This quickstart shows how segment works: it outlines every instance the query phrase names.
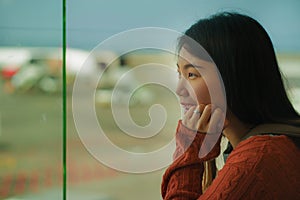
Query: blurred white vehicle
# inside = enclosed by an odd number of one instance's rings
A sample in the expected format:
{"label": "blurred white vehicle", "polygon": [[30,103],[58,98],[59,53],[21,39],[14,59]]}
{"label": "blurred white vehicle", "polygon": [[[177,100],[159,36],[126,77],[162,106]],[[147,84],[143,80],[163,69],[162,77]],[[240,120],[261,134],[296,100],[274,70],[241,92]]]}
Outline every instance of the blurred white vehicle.
{"label": "blurred white vehicle", "polygon": [[[15,91],[20,91],[25,92],[36,87],[45,92],[55,92],[60,91],[61,86],[62,66],[62,48],[38,47],[19,48],[17,47],[8,47],[6,48],[0,48],[0,68],[2,77],[5,82],[10,84],[10,86]],[[81,71],[82,75],[87,78],[87,82],[92,81],[89,77],[93,74],[98,73],[98,67],[95,59],[91,56],[90,56],[88,51],[68,48],[66,54],[66,67],[68,84],[72,84],[73,81],[76,75],[80,70],[84,63],[86,63],[84,66],[89,68]]]}

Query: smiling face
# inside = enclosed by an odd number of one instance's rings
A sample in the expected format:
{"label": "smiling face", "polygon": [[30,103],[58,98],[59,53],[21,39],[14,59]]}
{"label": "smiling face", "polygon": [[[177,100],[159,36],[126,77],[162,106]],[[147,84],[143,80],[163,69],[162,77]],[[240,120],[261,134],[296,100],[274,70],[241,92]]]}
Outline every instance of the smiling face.
{"label": "smiling face", "polygon": [[213,63],[200,59],[196,57],[191,54],[183,47],[180,51],[177,64],[178,68],[179,78],[177,87],[176,92],[180,99],[180,102],[185,112],[192,106],[203,104],[210,104],[211,100],[209,92],[206,81],[210,78],[210,72],[212,68]]}

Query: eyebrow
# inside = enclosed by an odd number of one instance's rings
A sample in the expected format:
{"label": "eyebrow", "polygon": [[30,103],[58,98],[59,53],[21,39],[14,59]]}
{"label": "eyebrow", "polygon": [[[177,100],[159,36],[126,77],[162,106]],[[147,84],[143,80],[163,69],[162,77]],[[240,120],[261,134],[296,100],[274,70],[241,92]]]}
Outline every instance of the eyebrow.
{"label": "eyebrow", "polygon": [[[187,64],[182,67],[185,69],[185,70],[189,68],[196,68],[203,69],[203,67],[201,66],[193,65],[191,64]],[[179,68],[178,62],[176,65],[177,65],[177,68]]]}

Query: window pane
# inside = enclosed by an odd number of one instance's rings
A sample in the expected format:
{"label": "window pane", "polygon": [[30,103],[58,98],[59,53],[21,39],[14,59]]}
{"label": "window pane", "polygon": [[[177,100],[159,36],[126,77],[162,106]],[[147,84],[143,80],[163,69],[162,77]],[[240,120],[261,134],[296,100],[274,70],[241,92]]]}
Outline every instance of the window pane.
{"label": "window pane", "polygon": [[0,69],[1,73],[0,86],[0,199],[12,198],[21,199],[62,199],[62,180],[61,172],[62,148],[62,113],[61,44],[61,1],[56,0],[52,1],[18,1],[2,0],[0,4]]}
{"label": "window pane", "polygon": [[[165,168],[142,173],[138,164],[135,172],[127,173],[123,171],[134,159],[115,153],[107,143],[107,139],[119,148],[131,153],[147,153],[159,150],[169,144],[173,138],[177,123],[180,118],[179,102],[174,93],[168,87],[163,87],[158,84],[142,84],[146,80],[158,77],[176,84],[177,75],[164,76],[158,71],[150,70],[142,72],[137,69],[150,63],[157,63],[169,66],[172,69],[176,70],[174,54],[158,49],[152,49],[145,46],[139,49],[129,48],[142,41],[154,35],[147,32],[132,39],[130,34],[122,38],[122,33],[135,30],[135,28],[160,27],[183,32],[196,20],[227,9],[248,14],[263,24],[271,36],[279,56],[288,55],[279,61],[283,68],[290,68],[283,63],[290,60],[289,53],[296,54],[292,61],[295,65],[299,65],[299,54],[300,46],[298,36],[300,30],[293,25],[300,16],[296,8],[300,4],[295,1],[273,4],[267,1],[256,4],[244,1],[237,2],[233,1],[211,2],[195,1],[191,3],[174,1],[123,1],[109,0],[84,2],[79,0],[69,0],[68,5],[68,46],[69,58],[68,62],[78,64],[73,66],[72,81],[75,81],[74,90],[69,92],[68,101],[73,108],[69,108],[68,129],[68,194],[72,197],[77,195],[92,198],[132,200],[133,199],[160,199],[160,184]],[[144,127],[151,123],[150,108],[156,104],[161,104],[165,109],[167,118],[162,130],[156,136],[145,138],[137,138],[132,136],[130,130],[136,125]],[[299,87],[298,81],[300,74],[293,78],[287,77],[292,81],[293,87]],[[150,162],[146,162],[143,164],[151,166],[164,158],[159,156]],[[167,42],[161,39],[165,34],[157,34],[157,38],[163,46]],[[299,105],[296,101],[299,97],[299,91],[293,99],[299,111]],[[128,109],[128,116],[119,110]],[[103,132],[106,138],[98,138]],[[123,83],[117,88],[118,81]],[[80,85],[75,85],[79,78]],[[140,86],[136,90],[132,89],[136,86]],[[117,36],[122,39],[114,40]],[[106,155],[110,159],[104,160]],[[115,119],[119,117],[120,123]]]}

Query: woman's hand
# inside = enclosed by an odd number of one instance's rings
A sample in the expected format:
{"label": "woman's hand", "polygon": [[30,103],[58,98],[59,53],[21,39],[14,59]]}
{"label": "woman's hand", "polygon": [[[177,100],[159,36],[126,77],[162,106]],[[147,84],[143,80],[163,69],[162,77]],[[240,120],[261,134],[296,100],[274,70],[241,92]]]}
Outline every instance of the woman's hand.
{"label": "woman's hand", "polygon": [[211,104],[206,105],[202,104],[201,104],[197,106],[192,106],[185,114],[182,120],[182,124],[188,128],[199,132],[202,133],[216,134],[221,132],[225,127],[229,123],[225,119],[225,115],[221,109],[217,107],[215,107]]}

